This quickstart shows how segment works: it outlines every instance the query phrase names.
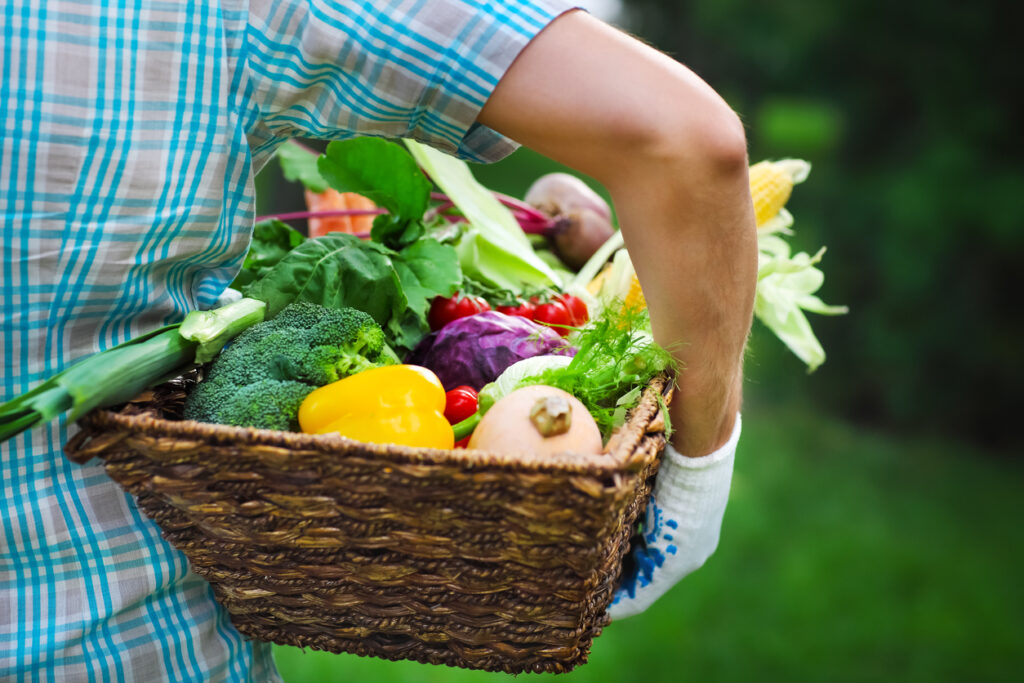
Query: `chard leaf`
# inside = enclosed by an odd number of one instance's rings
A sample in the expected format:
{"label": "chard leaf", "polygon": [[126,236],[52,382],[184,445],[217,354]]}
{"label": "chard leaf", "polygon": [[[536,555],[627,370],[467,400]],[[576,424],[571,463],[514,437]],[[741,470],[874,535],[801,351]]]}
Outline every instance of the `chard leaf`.
{"label": "chard leaf", "polygon": [[305,242],[294,249],[259,279],[242,290],[246,296],[264,301],[267,305],[266,318],[271,319],[288,304],[299,301],[308,301],[335,308],[350,306],[365,311],[384,327],[391,317],[406,309],[407,305],[397,274],[392,266],[387,250],[376,243],[366,242],[352,235],[340,233],[333,233]]}
{"label": "chard leaf", "polygon": [[392,256],[392,261],[409,302],[409,308],[425,318],[428,312],[430,301],[436,296],[452,296],[461,282],[461,274],[456,253],[452,247],[429,238],[420,240]]}
{"label": "chard leaf", "polygon": [[382,214],[374,220],[370,233],[373,240],[397,250],[410,245],[423,236],[425,231],[422,221],[414,219],[404,219],[398,218],[391,214]]}
{"label": "chard leaf", "polygon": [[437,296],[452,296],[458,288],[462,279],[457,256],[453,247],[444,245],[433,239],[422,239],[392,255],[391,261],[406,296],[408,309],[395,326],[393,318],[391,329],[391,340],[396,347],[411,350],[429,331],[427,316],[432,299]]}
{"label": "chard leaf", "polygon": [[324,192],[328,187],[327,182],[319,172],[317,164],[318,154],[294,141],[287,141],[277,149],[276,156],[282,172],[285,178],[291,182],[299,181],[310,191],[318,194]]}
{"label": "chard leaf", "polygon": [[431,184],[408,153],[398,144],[379,138],[365,137],[331,142],[317,164],[318,170],[330,186],[341,192],[355,192],[370,199],[390,213],[375,219],[371,235],[374,240],[397,249],[412,243],[423,234],[422,218],[429,205]]}

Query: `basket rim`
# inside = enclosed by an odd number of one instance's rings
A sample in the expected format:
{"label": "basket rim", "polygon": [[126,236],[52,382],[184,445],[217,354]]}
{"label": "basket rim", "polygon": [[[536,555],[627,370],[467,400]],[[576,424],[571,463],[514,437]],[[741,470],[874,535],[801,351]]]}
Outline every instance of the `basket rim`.
{"label": "basket rim", "polygon": [[360,442],[335,434],[318,435],[196,422],[189,420],[174,420],[154,416],[151,411],[131,413],[107,409],[95,410],[81,420],[92,429],[108,430],[113,429],[126,435],[201,440],[212,446],[257,446],[331,454],[340,456],[372,454],[398,464],[458,466],[467,469],[510,469],[543,473],[556,473],[598,476],[621,474],[629,464],[629,471],[639,470],[646,461],[657,457],[657,452],[648,455],[638,462],[630,456],[639,446],[650,425],[656,420],[661,403],[657,398],[671,388],[667,374],[653,379],[644,390],[641,400],[621,427],[611,436],[605,450],[599,454],[564,453],[544,455],[529,451],[502,453],[473,449],[440,449]]}

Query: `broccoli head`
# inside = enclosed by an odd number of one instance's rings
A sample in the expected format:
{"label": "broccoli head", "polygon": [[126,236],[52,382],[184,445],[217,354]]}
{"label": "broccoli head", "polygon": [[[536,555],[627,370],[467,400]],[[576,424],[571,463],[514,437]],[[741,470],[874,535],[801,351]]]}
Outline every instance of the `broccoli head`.
{"label": "broccoli head", "polygon": [[314,389],[369,368],[398,363],[399,359],[386,343],[382,329],[368,314],[353,308],[331,309],[312,303],[302,302],[288,305],[274,318],[251,327],[236,338],[214,361],[205,379],[190,394],[186,401],[184,417],[200,421],[274,429],[298,430],[297,413],[302,400]]}
{"label": "broccoli head", "polygon": [[270,379],[261,379],[248,384],[235,385],[225,379],[215,380],[211,379],[200,382],[189,395],[185,405],[184,415],[186,419],[245,427],[293,431],[297,429],[297,414],[302,402],[316,387],[301,382]]}

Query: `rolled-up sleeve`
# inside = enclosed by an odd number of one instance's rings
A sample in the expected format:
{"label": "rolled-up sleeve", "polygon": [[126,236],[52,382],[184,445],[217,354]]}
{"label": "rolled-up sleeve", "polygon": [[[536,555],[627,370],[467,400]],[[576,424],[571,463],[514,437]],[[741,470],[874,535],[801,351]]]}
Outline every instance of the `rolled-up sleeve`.
{"label": "rolled-up sleeve", "polygon": [[555,18],[574,6],[557,0],[479,2],[444,0],[385,2],[341,2],[329,0],[252,0],[246,45],[246,67],[250,81],[249,95],[264,128],[279,140],[294,137],[337,139],[366,135],[394,138],[412,138],[469,161],[496,161],[516,148],[513,142],[476,123],[477,116],[505,72],[526,45]]}

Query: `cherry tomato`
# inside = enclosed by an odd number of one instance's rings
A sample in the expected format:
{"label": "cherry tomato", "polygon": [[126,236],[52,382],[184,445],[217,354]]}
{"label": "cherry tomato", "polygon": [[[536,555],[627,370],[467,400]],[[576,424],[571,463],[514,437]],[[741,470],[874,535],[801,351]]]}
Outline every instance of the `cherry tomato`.
{"label": "cherry tomato", "polygon": [[482,297],[470,296],[462,297],[457,293],[451,297],[434,297],[428,316],[429,327],[433,331],[438,330],[454,320],[492,309]]}
{"label": "cherry tomato", "polygon": [[478,406],[478,393],[471,386],[461,385],[446,392],[446,404],[444,415],[453,426],[476,413]]}
{"label": "cherry tomato", "polygon": [[532,319],[536,306],[534,303],[520,300],[515,306],[508,305],[504,306],[497,306],[494,310],[513,316],[522,317]]}
{"label": "cherry tomato", "polygon": [[538,323],[551,325],[553,329],[562,336],[567,336],[571,331],[568,326],[572,326],[572,321],[571,316],[565,305],[556,300],[550,302],[538,305],[535,310],[533,320]]}
{"label": "cherry tomato", "polygon": [[555,299],[562,303],[569,313],[573,326],[580,326],[586,323],[589,319],[589,313],[585,302],[577,296],[570,294],[564,293],[556,296]]}

